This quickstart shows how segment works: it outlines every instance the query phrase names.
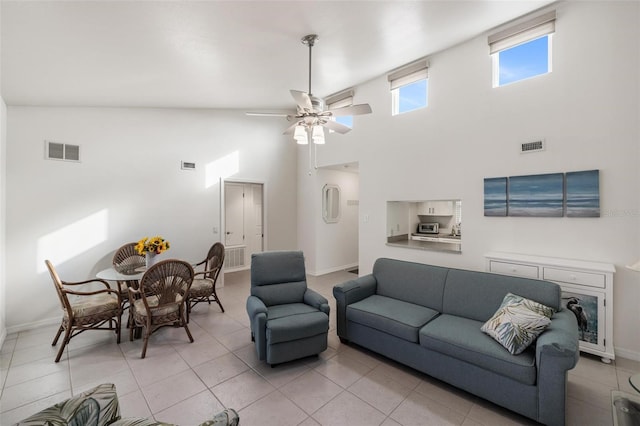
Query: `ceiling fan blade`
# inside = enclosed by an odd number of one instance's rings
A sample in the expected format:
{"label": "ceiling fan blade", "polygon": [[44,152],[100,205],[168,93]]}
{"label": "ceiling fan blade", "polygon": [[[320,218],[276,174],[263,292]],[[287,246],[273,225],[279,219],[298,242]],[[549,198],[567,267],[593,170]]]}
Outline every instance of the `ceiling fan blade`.
{"label": "ceiling fan blade", "polygon": [[286,117],[290,115],[291,114],[286,113],[268,112],[246,112],[245,114],[248,116],[269,117]]}
{"label": "ceiling fan blade", "polygon": [[300,123],[296,122],[287,128],[283,133],[285,135],[289,135],[294,134],[294,133],[296,126]]}
{"label": "ceiling fan blade", "polygon": [[353,105],[335,109],[329,110],[332,116],[347,116],[368,114],[372,112],[372,110],[369,104],[360,104],[356,105]]}
{"label": "ceiling fan blade", "polygon": [[289,90],[296,103],[301,109],[309,111],[313,111],[313,106],[309,95],[305,92],[294,90]]}
{"label": "ceiling fan blade", "polygon": [[341,134],[345,134],[351,130],[351,128],[347,126],[332,120],[328,120],[324,121],[321,124],[322,126]]}

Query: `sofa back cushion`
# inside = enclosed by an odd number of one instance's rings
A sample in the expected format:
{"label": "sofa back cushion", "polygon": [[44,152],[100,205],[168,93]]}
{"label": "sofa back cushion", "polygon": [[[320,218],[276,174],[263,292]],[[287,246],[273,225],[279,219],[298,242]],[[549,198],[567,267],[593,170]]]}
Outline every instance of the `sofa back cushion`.
{"label": "sofa back cushion", "polygon": [[376,294],[424,306],[441,312],[444,287],[448,268],[384,258],[380,258],[374,263],[373,274],[377,283]]}
{"label": "sofa back cushion", "polygon": [[561,295],[559,285],[546,281],[501,275],[489,273],[455,269],[450,269],[447,277],[444,291],[443,306],[442,312],[448,314],[455,315],[479,321],[487,321],[496,311],[500,306],[504,298],[509,292],[535,301],[558,310],[560,309]]}

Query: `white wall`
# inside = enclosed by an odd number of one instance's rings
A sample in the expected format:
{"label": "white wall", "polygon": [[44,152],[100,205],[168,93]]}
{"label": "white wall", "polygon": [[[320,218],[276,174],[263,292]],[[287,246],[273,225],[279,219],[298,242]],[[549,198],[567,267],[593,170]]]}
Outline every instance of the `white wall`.
{"label": "white wall", "polygon": [[[640,2],[564,2],[557,5],[556,32],[553,37],[553,73],[496,89],[491,87],[491,63],[485,34],[430,57],[428,108],[394,117],[390,116],[391,100],[386,75],[356,87],[355,103],[369,102],[374,114],[356,117],[353,131],[346,135],[329,135],[325,147],[318,151],[320,165],[358,160],[360,165],[360,215],[359,260],[360,274],[368,273],[376,259],[382,256],[477,270],[484,270],[484,253],[495,250],[609,262],[616,265],[614,296],[614,341],[618,355],[640,359],[640,309],[640,275],[623,268],[640,257],[640,137],[639,78]],[[601,218],[500,218],[483,216],[483,178],[585,170],[600,169]],[[386,246],[386,200],[461,199],[463,203],[463,253],[457,254],[412,250]],[[546,138],[547,150],[540,153],[522,155],[518,153],[519,143]]]}
{"label": "white wall", "polygon": [[[266,189],[268,249],[296,249],[296,146],[282,136],[282,121],[250,118],[239,111],[101,108],[46,108],[9,106],[7,122],[6,214],[7,292],[7,327],[11,333],[39,321],[60,321],[60,311],[50,279],[43,269],[43,258],[54,259],[61,277],[69,281],[87,279],[110,264],[114,250],[124,243],[157,234],[169,239],[173,247],[163,256],[197,261],[221,235],[213,233],[213,226],[220,227],[219,176],[264,182]],[[81,163],[72,163],[44,159],[44,140],[81,145]],[[47,238],[69,231],[53,248],[46,248]],[[196,162],[196,171],[180,170],[180,160]],[[89,219],[89,229],[78,228]]]}
{"label": "white wall", "polygon": [[[6,105],[2,97],[1,72],[0,73],[0,348],[3,344],[6,336],[6,288],[5,257],[6,225],[5,221],[6,209],[6,188],[5,184],[6,178],[6,124],[7,112]],[[2,7],[0,4],[0,23]],[[0,58],[0,71],[2,66]]]}

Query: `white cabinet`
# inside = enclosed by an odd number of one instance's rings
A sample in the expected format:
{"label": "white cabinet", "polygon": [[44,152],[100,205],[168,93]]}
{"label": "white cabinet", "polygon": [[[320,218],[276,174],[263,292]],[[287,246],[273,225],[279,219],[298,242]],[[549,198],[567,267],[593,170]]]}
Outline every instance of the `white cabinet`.
{"label": "white cabinet", "polygon": [[421,202],[418,207],[418,215],[448,216],[454,215],[454,201],[448,200],[442,201],[429,201]]}
{"label": "white cabinet", "polygon": [[561,286],[562,294],[562,305],[573,312],[578,320],[580,344],[580,349],[585,352],[592,353],[601,356],[603,362],[609,363],[615,357],[613,343],[613,276],[615,272],[615,265],[606,263],[497,252],[492,252],[485,255],[486,261],[486,270],[494,273],[540,279],[555,282]]}

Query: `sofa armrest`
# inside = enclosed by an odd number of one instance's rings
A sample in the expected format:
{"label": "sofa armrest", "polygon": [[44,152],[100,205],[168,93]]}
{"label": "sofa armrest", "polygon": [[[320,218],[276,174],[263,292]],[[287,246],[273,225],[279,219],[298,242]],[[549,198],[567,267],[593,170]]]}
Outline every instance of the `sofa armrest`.
{"label": "sofa armrest", "polygon": [[262,300],[255,296],[248,296],[246,304],[246,308],[250,321],[250,325],[252,337],[255,342],[256,351],[260,360],[266,359],[266,332],[267,308]]}
{"label": "sofa armrest", "polygon": [[330,311],[330,308],[328,304],[328,300],[326,298],[315,291],[309,288],[308,287],[304,295],[304,303],[313,307],[329,315]]}
{"label": "sofa armrest", "polygon": [[562,309],[554,314],[550,326],[538,338],[536,342],[536,358],[538,393],[539,421],[545,424],[564,424],[566,386],[567,372],[577,364],[579,357],[578,327],[575,315],[566,309]]}
{"label": "sofa armrest", "polygon": [[377,283],[375,277],[371,274],[353,280],[334,286],[333,290],[333,294],[336,300],[336,305],[337,333],[340,338],[344,339],[348,339],[346,328],[346,309],[348,305],[359,301],[376,293]]}

